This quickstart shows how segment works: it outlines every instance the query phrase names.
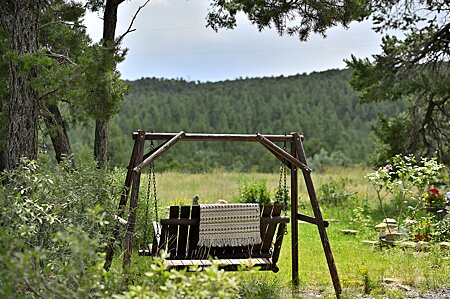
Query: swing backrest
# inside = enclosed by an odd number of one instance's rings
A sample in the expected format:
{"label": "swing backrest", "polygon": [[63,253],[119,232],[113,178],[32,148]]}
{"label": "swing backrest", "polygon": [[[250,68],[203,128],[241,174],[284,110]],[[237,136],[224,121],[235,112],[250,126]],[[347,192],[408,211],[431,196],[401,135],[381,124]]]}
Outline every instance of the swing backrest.
{"label": "swing backrest", "polygon": [[[251,246],[221,247],[198,247],[200,210],[200,206],[170,206],[169,219],[161,219],[161,224],[160,237],[158,233],[154,236],[153,251],[155,253],[162,249],[170,255],[166,259],[175,260],[185,260],[206,259],[210,257],[221,259],[230,258],[236,259],[243,258],[271,258],[273,265],[277,262],[286,225],[289,221],[289,217],[285,216],[280,216],[282,209],[282,205],[263,205],[261,208],[261,219],[260,230],[262,242]],[[156,230],[160,229],[156,225]]]}

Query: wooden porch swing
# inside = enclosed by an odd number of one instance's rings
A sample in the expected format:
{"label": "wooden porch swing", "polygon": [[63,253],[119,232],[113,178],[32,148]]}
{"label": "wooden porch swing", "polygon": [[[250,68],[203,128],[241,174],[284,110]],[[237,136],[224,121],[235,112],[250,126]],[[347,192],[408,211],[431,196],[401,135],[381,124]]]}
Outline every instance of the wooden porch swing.
{"label": "wooden porch swing", "polygon": [[[135,228],[139,189],[142,170],[148,166],[152,166],[153,161],[163,154],[179,141],[259,142],[291,170],[291,183],[290,187],[291,209],[290,218],[286,216],[281,216],[283,205],[264,205],[260,207],[260,227],[261,243],[243,246],[217,246],[207,247],[197,246],[199,236],[200,206],[171,206],[169,212],[169,218],[153,222],[153,241],[148,252],[155,256],[161,249],[169,254],[163,263],[169,268],[185,268],[193,265],[203,267],[217,264],[226,270],[236,270],[242,265],[257,266],[262,270],[271,270],[277,273],[279,269],[277,265],[286,224],[291,220],[292,260],[292,281],[294,286],[298,286],[298,220],[317,225],[337,298],[340,298],[341,288],[337,271],[326,232],[327,222],[323,220],[311,178],[311,170],[307,165],[302,143],[304,138],[297,132],[286,135],[274,135],[210,134],[176,133],[150,133],[139,130],[133,133],[134,145],[123,190],[119,204],[118,218],[123,219],[128,199],[130,197],[124,245],[123,267],[125,271],[130,264],[133,246],[133,237]],[[298,167],[303,174],[314,214],[314,218],[298,213]],[[105,270],[110,268],[114,253],[114,243],[119,240],[120,230],[120,224],[116,224],[106,252]],[[144,144],[146,140],[160,140],[165,141],[157,147],[144,154]],[[290,153],[273,142],[288,142],[291,146]],[[207,258],[214,257],[213,261]]]}

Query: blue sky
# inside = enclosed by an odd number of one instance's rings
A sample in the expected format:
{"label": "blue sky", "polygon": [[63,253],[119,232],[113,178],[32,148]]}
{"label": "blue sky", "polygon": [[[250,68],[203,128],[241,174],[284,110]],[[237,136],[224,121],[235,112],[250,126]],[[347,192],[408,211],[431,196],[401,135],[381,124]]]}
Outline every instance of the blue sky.
{"label": "blue sky", "polygon": [[[280,36],[272,29],[260,32],[243,15],[239,15],[237,28],[233,30],[221,30],[217,33],[205,26],[209,0],[152,0],[139,14],[133,26],[136,30],[125,37],[123,44],[129,51],[125,61],[118,65],[124,79],[134,80],[144,77],[181,78],[191,81],[218,81],[243,77],[286,76],[345,67],[344,59],[350,58],[351,53],[361,58],[380,53],[381,36],[371,31],[369,22],[351,24],[348,30],[338,27],[328,30],[326,39],[319,36],[311,36],[308,42],[300,42],[296,37]],[[122,34],[128,27],[134,13],[144,0],[127,1],[120,5],[117,35]],[[102,30],[102,20],[95,14],[88,14],[85,19],[88,32],[95,42],[100,39]]]}

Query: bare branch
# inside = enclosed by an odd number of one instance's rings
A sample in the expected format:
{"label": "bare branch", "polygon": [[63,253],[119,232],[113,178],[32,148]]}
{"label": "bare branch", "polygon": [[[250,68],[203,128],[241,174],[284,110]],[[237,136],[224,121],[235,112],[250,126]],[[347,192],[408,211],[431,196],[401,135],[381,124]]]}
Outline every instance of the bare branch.
{"label": "bare branch", "polygon": [[137,17],[137,16],[142,9],[150,2],[150,0],[146,0],[144,4],[140,6],[139,7],[133,16],[133,17],[129,25],[129,26],[125,32],[117,38],[116,43],[117,45],[121,43],[126,35],[136,30],[137,29],[132,29],[133,24]]}

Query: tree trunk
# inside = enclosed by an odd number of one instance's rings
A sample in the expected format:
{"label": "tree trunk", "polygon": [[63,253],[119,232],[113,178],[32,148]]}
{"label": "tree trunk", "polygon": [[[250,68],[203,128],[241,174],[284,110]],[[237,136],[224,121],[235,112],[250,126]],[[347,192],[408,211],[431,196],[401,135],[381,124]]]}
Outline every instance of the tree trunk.
{"label": "tree trunk", "polygon": [[[103,21],[103,42],[106,47],[110,43],[115,43],[115,35],[117,20],[117,14],[119,5],[125,0],[107,0],[105,7]],[[96,120],[95,136],[94,147],[94,156],[98,164],[98,167],[102,167],[106,165],[108,156],[107,150],[108,146],[108,120]]]}
{"label": "tree trunk", "polygon": [[[31,80],[36,74],[34,67],[25,68],[20,59],[22,55],[36,53],[38,49],[38,24],[41,5],[41,1],[19,0],[10,2],[8,1],[1,1],[2,8],[0,10],[2,21],[9,33],[11,46],[11,50],[18,55],[19,62],[9,61],[9,94],[8,115],[7,168],[10,169],[16,167],[22,157],[33,159],[37,159],[38,131],[38,99],[36,93],[31,86]],[[3,15],[6,11],[7,15]]]}
{"label": "tree trunk", "polygon": [[97,120],[96,123],[95,132],[94,151],[94,155],[97,162],[98,167],[102,167],[106,165],[107,159],[108,136],[108,121],[106,120]]}
{"label": "tree trunk", "polygon": [[69,140],[64,122],[62,116],[58,107],[56,104],[48,104],[47,106],[48,112],[44,116],[44,121],[50,136],[55,152],[55,157],[58,163],[62,162],[63,157],[69,158],[72,162],[72,164],[75,168],[75,161]]}

